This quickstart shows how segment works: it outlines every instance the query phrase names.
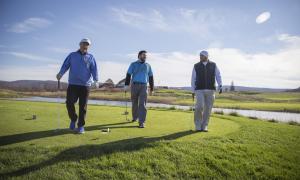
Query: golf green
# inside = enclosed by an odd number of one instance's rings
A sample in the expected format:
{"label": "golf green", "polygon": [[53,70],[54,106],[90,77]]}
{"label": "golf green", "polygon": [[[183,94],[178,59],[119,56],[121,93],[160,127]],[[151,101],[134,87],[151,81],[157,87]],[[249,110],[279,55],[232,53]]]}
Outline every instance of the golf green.
{"label": "golf green", "polygon": [[[213,115],[210,122],[208,133],[190,131],[193,127],[191,111],[185,111],[154,109],[148,110],[146,129],[137,129],[137,123],[132,123],[125,120],[124,108],[104,106],[88,106],[88,112],[85,129],[86,133],[82,135],[77,134],[67,129],[69,122],[64,104],[31,102],[0,100],[0,161],[0,176],[4,178],[61,179],[159,179],[222,178],[273,178],[296,179],[300,177],[300,126],[256,120],[251,120],[247,118],[222,115]],[[111,132],[105,133],[100,130],[110,128]],[[32,115],[38,116],[35,120],[31,119]]]}

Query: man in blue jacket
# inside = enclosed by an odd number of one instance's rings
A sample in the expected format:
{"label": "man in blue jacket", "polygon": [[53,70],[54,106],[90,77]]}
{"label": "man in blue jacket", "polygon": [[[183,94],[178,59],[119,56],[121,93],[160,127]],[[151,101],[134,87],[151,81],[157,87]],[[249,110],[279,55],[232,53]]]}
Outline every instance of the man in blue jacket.
{"label": "man in blue jacket", "polygon": [[[78,120],[77,125],[78,126],[77,130],[80,134],[84,133],[85,118],[87,110],[87,104],[89,93],[90,87],[94,80],[94,85],[98,86],[98,76],[97,65],[95,60],[92,54],[88,53],[88,49],[91,45],[91,41],[87,38],[85,38],[80,41],[80,49],[75,52],[70,53],[65,60],[59,72],[56,77],[59,81],[64,74],[64,73],[69,70],[68,88],[67,90],[66,105],[68,112],[69,117],[71,121],[69,127],[71,130],[75,130],[76,121]],[[79,98],[79,117],[76,113],[75,104]]]}
{"label": "man in blue jacket", "polygon": [[132,76],[131,90],[132,110],[132,114],[133,122],[137,121],[138,118],[139,120],[139,128],[144,128],[145,126],[146,117],[147,111],[146,107],[147,97],[147,84],[149,81],[150,87],[150,95],[152,95],[154,88],[154,83],[152,70],[150,64],[146,63],[146,52],[147,51],[143,50],[138,53],[138,60],[136,61],[131,63],[127,72],[125,84],[125,91],[128,91],[130,83]]}

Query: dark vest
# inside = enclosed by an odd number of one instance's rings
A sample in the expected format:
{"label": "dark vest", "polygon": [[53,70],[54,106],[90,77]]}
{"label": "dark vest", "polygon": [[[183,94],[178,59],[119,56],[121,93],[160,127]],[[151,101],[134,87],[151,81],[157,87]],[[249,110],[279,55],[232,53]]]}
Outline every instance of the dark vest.
{"label": "dark vest", "polygon": [[195,90],[207,89],[216,90],[215,83],[215,71],[216,65],[214,62],[208,61],[206,65],[205,65],[201,62],[199,62],[193,66],[196,72],[196,79],[195,86]]}

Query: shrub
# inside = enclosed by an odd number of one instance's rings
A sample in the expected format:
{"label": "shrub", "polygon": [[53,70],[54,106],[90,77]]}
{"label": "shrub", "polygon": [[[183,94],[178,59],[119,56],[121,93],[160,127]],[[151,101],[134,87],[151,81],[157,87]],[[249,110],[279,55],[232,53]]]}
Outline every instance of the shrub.
{"label": "shrub", "polygon": [[272,120],[268,120],[269,122],[278,123],[278,121],[274,119],[270,119]]}
{"label": "shrub", "polygon": [[253,119],[259,119],[257,117],[251,116],[248,118]]}
{"label": "shrub", "polygon": [[230,112],[229,115],[234,116],[241,116],[236,112]]}
{"label": "shrub", "polygon": [[215,114],[225,115],[223,114],[225,113],[221,110],[217,111],[214,111]]}

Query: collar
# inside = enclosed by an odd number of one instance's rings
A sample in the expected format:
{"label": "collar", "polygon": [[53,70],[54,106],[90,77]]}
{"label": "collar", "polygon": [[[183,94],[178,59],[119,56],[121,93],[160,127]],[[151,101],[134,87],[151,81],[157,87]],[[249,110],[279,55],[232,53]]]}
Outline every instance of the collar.
{"label": "collar", "polygon": [[206,64],[210,63],[210,60],[206,60],[208,61],[199,61],[203,64],[206,63]]}
{"label": "collar", "polygon": [[89,53],[83,53],[79,50],[77,50],[78,53],[82,55],[87,55]]}
{"label": "collar", "polygon": [[144,60],[144,62],[139,59],[138,58],[137,62],[142,64],[146,62]]}

